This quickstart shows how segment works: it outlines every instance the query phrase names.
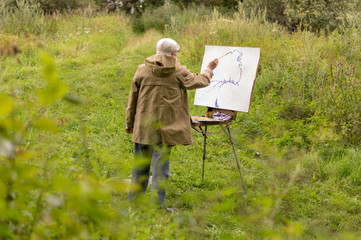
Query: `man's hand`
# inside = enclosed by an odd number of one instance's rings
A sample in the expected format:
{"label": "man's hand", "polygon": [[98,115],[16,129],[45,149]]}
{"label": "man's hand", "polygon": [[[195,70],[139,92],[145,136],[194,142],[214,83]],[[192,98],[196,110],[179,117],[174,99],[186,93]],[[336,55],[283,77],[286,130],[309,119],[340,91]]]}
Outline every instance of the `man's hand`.
{"label": "man's hand", "polygon": [[126,126],[125,130],[127,134],[132,134],[133,132],[133,128],[127,128]]}
{"label": "man's hand", "polygon": [[217,66],[218,64],[218,58],[215,59],[208,64],[207,67],[213,71]]}

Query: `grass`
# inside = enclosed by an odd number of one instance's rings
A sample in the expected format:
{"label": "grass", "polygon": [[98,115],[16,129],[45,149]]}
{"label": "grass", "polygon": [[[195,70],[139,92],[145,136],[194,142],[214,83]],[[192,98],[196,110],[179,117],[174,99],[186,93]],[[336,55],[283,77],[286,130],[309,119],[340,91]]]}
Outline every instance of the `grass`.
{"label": "grass", "polygon": [[[360,149],[347,137],[349,132],[338,131],[338,127],[343,126],[330,112],[335,111],[329,103],[321,101],[319,87],[325,73],[339,62],[359,66],[357,55],[361,46],[357,32],[341,35],[336,32],[328,36],[317,36],[308,32],[287,33],[282,29],[259,18],[247,19],[241,12],[229,20],[216,12],[201,21],[192,21],[181,27],[170,26],[171,32],[162,33],[151,29],[142,34],[132,32],[128,19],[118,15],[87,17],[80,15],[58,16],[56,33],[40,35],[0,34],[0,43],[12,42],[22,51],[14,56],[0,56],[0,90],[14,100],[16,106],[9,115],[0,115],[2,137],[7,133],[13,141],[26,121],[44,106],[38,101],[37,92],[47,86],[43,73],[42,55],[48,54],[55,63],[57,79],[69,87],[67,94],[83,103],[75,105],[65,101],[57,101],[46,108],[41,119],[52,119],[59,129],[41,125],[40,130],[34,127],[28,128],[22,142],[18,145],[16,165],[2,156],[0,174],[0,223],[0,237],[12,239],[18,238],[137,239],[357,239],[361,232],[359,215],[361,211],[360,186]],[[205,44],[261,47],[261,61],[250,113],[240,113],[231,128],[241,163],[248,194],[244,197],[231,146],[223,133],[209,136],[204,180],[201,179],[203,138],[200,134],[193,132],[194,144],[190,146],[175,146],[171,155],[171,178],[166,204],[179,208],[178,212],[170,214],[149,207],[149,191],[143,205],[132,209],[127,202],[127,185],[122,181],[130,176],[133,158],[131,136],[125,133],[125,113],[131,78],[144,58],[155,53],[155,44],[161,37],[172,37],[180,43],[182,51],[179,55],[180,62],[195,72],[199,71]],[[195,91],[189,91],[191,114],[202,114],[206,109],[192,105]],[[357,81],[358,72],[348,81]],[[330,85],[323,85],[323,89],[331,91]],[[348,46],[349,41],[354,42],[352,50]]]}

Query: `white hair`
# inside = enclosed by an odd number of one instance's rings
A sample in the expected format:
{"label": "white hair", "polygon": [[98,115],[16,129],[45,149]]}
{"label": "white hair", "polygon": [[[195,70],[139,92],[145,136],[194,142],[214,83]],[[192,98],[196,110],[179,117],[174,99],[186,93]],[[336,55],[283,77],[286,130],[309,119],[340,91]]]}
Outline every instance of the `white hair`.
{"label": "white hair", "polygon": [[180,50],[180,47],[176,41],[170,38],[163,38],[157,42],[157,54],[171,54]]}

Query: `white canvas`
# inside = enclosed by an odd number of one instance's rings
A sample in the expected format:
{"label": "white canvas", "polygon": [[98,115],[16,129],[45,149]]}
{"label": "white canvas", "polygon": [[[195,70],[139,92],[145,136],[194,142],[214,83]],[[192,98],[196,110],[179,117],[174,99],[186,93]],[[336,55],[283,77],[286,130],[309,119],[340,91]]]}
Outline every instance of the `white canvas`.
{"label": "white canvas", "polygon": [[194,105],[203,106],[237,111],[244,112],[248,112],[250,105],[253,88],[257,72],[258,65],[260,57],[260,48],[239,47],[217,46],[212,46],[206,45],[201,71],[205,70],[209,62],[216,58],[219,58],[219,62],[217,67],[214,71],[214,75],[209,86],[201,89],[197,89],[195,94]]}

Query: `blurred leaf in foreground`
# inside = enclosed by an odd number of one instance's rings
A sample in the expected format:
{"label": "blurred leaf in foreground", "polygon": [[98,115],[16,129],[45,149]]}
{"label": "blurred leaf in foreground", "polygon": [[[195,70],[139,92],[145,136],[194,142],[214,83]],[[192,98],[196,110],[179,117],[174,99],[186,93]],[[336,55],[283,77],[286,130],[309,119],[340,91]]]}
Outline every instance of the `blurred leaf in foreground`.
{"label": "blurred leaf in foreground", "polygon": [[84,100],[76,96],[70,95],[68,94],[64,96],[64,100],[65,100],[70,103],[73,104],[77,105],[84,104],[85,102]]}
{"label": "blurred leaf in foreground", "polygon": [[39,129],[52,132],[57,132],[59,130],[57,125],[55,121],[51,119],[39,119],[34,126]]}
{"label": "blurred leaf in foreground", "polygon": [[68,91],[68,87],[57,79],[56,68],[55,64],[51,57],[47,55],[43,55],[42,60],[42,62],[44,66],[44,79],[47,81],[48,85],[47,87],[39,92],[39,98],[42,104],[45,105],[49,105],[53,104],[56,100],[63,98]]}
{"label": "blurred leaf in foreground", "polygon": [[4,94],[1,94],[0,97],[0,118],[4,117],[5,116],[10,113],[13,108],[14,104],[13,100],[8,96]]}

